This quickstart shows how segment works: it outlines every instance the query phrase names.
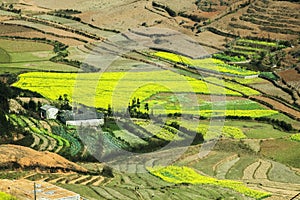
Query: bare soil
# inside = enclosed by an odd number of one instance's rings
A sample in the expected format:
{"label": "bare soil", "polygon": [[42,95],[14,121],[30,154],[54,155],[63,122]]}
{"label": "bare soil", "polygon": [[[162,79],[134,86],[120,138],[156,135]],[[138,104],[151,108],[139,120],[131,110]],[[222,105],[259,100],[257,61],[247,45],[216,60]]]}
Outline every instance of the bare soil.
{"label": "bare soil", "polygon": [[269,98],[261,96],[253,96],[253,98],[260,100],[272,105],[274,107],[272,108],[281,112],[290,114],[291,115],[299,120],[300,120],[300,112],[289,107],[281,103]]}
{"label": "bare soil", "polygon": [[23,168],[31,168],[50,169],[54,169],[71,171],[86,172],[86,169],[76,164],[71,162],[64,158],[54,153],[48,152],[39,152],[27,147],[20,146],[14,145],[0,145],[0,166],[7,167],[11,166],[15,166]]}

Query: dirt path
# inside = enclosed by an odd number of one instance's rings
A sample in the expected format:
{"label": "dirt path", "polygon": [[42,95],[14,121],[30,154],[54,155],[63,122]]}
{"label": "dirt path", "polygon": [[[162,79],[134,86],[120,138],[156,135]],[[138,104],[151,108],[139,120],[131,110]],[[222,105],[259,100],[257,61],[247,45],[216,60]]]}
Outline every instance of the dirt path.
{"label": "dirt path", "polygon": [[226,179],[226,175],[231,168],[231,167],[235,165],[235,163],[239,161],[240,159],[241,158],[237,157],[236,158],[229,160],[223,163],[217,167],[216,173],[216,177],[220,179]]}
{"label": "dirt path", "polygon": [[265,102],[268,104],[272,105],[273,109],[277,110],[288,115],[292,116],[299,121],[300,121],[300,112],[289,107],[285,105],[284,104],[270,98],[262,96],[251,96],[251,100],[252,99]]}
{"label": "dirt path", "polygon": [[90,179],[79,184],[83,185],[86,185],[91,182],[99,178],[98,176],[92,176]]}
{"label": "dirt path", "polygon": [[69,182],[69,184],[76,184],[76,182],[80,181],[87,178],[88,177],[90,176],[88,175],[84,176],[82,176]]}
{"label": "dirt path", "polygon": [[47,148],[49,144],[49,140],[45,137],[41,135],[38,135],[38,138],[39,136],[42,141],[42,143],[39,148],[39,151],[45,151]]}
{"label": "dirt path", "polygon": [[213,171],[216,171],[218,166],[224,163],[232,160],[238,157],[238,154],[233,154],[235,155],[232,155],[223,159],[216,163],[213,167]]}
{"label": "dirt path", "polygon": [[40,138],[37,134],[33,133],[32,136],[34,139],[34,140],[30,147],[33,148],[37,146],[38,147],[40,143]]}
{"label": "dirt path", "polygon": [[46,136],[49,142],[48,146],[46,150],[49,151],[53,151],[54,149],[57,145],[57,141],[53,138],[49,136]]}
{"label": "dirt path", "polygon": [[92,184],[94,186],[98,186],[104,181],[104,177],[101,177],[100,179]]}
{"label": "dirt path", "polygon": [[257,179],[268,179],[268,175],[267,177],[268,172],[272,165],[270,162],[264,160],[260,160],[260,164],[256,171],[255,170],[254,178]]}
{"label": "dirt path", "polygon": [[260,164],[260,162],[258,161],[256,162],[255,162],[248,166],[248,167],[244,169],[244,173],[242,179],[245,180],[250,180],[254,178],[253,176],[255,173],[255,172],[259,166]]}

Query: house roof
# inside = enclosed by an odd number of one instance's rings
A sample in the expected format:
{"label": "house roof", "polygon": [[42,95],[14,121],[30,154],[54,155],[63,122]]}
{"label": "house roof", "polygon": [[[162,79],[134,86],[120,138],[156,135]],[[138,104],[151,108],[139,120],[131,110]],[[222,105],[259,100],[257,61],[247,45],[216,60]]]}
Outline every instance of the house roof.
{"label": "house roof", "polygon": [[41,107],[39,108],[42,110],[46,111],[50,109],[54,109],[52,108],[57,109],[56,107],[46,104]]}
{"label": "house roof", "polygon": [[89,111],[82,113],[74,113],[71,111],[62,111],[64,112],[60,114],[60,117],[65,121],[71,121],[84,120],[99,119],[103,118],[103,114],[102,113],[88,112]]}

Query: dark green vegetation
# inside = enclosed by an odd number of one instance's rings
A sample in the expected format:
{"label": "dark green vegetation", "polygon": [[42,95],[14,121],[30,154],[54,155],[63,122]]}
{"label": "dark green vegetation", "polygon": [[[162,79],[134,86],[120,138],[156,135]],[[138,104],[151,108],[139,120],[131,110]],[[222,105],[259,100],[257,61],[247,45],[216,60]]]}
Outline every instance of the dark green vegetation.
{"label": "dark green vegetation", "polygon": [[[40,117],[39,107],[44,104],[50,104],[62,109],[73,109],[80,112],[80,108],[93,109],[80,104],[72,106],[72,93],[66,89],[74,84],[70,78],[77,72],[85,72],[85,80],[94,80],[103,67],[87,60],[87,57],[97,58],[97,52],[110,52],[99,47],[102,41],[109,42],[104,37],[115,36],[118,31],[114,26],[120,27],[129,22],[128,16],[121,18],[125,21],[107,23],[106,18],[85,13],[102,6],[89,1],[79,7],[72,4],[69,9],[44,9],[48,4],[37,8],[32,12],[29,5],[5,3],[1,5],[0,72],[4,76],[0,76],[0,142],[27,146],[39,151],[52,151],[88,169],[86,173],[71,172],[66,174],[63,168],[59,173],[53,169],[37,169],[33,171],[26,171],[19,166],[1,166],[0,179],[18,179],[25,178],[34,181],[43,180],[76,192],[89,199],[248,199],[243,192],[215,185],[185,183],[185,179],[176,184],[159,178],[148,172],[146,168],[161,165],[174,154],[186,146],[186,140],[192,144],[171,165],[188,167],[204,177],[210,176],[220,180],[235,180],[243,183],[247,187],[265,192],[271,192],[274,198],[291,198],[299,192],[300,177],[299,142],[300,119],[299,112],[299,93],[294,87],[299,79],[295,76],[292,83],[282,78],[280,73],[274,69],[294,68],[299,60],[299,40],[294,39],[299,23],[292,18],[298,18],[294,12],[286,12],[293,4],[285,1],[286,7],[279,8],[280,1],[194,1],[191,8],[188,7],[189,2],[184,2],[184,6],[178,6],[177,2],[158,0],[139,7],[131,6],[137,2],[131,2],[130,12],[134,13],[138,10],[154,13],[155,17],[141,15],[154,21],[140,22],[138,26],[151,27],[160,24],[162,28],[173,17],[180,16],[179,27],[188,31],[212,50],[212,58],[192,60],[175,52],[169,54],[160,49],[155,49],[169,59],[161,60],[153,56],[153,50],[136,51],[125,54],[119,59],[115,60],[108,72],[115,72],[106,77],[106,85],[99,87],[97,99],[98,112],[104,113],[105,124],[101,127],[81,127],[67,126],[59,120],[44,119]],[[165,72],[175,72],[165,79],[174,79],[180,74],[189,80],[200,79],[204,89],[206,84],[217,88],[213,99],[210,91],[197,93],[195,99],[199,105],[190,105],[192,97],[176,79],[173,83],[178,88],[183,88],[179,92],[159,91],[155,85],[148,86],[143,94],[139,89],[126,102],[126,106],[114,107],[109,98],[106,91],[114,91],[116,76],[124,77],[131,69],[144,73],[143,81],[152,78],[147,71],[155,71],[158,79],[162,67]],[[44,96],[30,91],[16,88],[11,86],[18,78],[25,77],[24,84],[30,84],[31,88],[42,87],[25,74],[18,76],[11,76],[12,72],[18,74],[31,71],[44,72],[62,72],[48,74],[54,84]],[[200,158],[199,153],[204,141],[220,135],[216,144],[205,157]],[[119,159],[120,149],[139,154],[128,158],[125,164],[110,166]],[[135,89],[138,73],[130,78],[135,80],[122,85],[122,91],[124,95]],[[171,142],[175,145],[172,149],[160,152],[164,159],[156,158],[155,152]],[[226,100],[212,101],[220,96],[222,86],[226,91]],[[120,13],[127,12],[125,0],[119,12],[110,14],[117,18]],[[216,23],[227,21],[234,30],[230,31]],[[92,154],[109,162],[99,164]],[[187,113],[180,113],[182,105],[190,107]],[[105,29],[98,25],[98,18],[104,21]],[[50,80],[45,76],[45,88],[50,86]],[[215,37],[212,42],[205,41],[205,37]],[[210,117],[211,112],[220,113],[215,117]],[[194,87],[200,87],[200,82],[196,80]],[[103,14],[104,10],[96,11],[97,15]],[[91,99],[82,89],[81,94]],[[222,125],[222,116],[228,117]],[[177,19],[170,24],[177,26]],[[257,29],[270,32],[260,33]],[[192,11],[196,3],[197,11]],[[167,172],[164,176],[172,178]],[[88,8],[89,4],[96,8]],[[45,89],[35,91],[45,92]],[[128,30],[127,24],[124,30]]]}

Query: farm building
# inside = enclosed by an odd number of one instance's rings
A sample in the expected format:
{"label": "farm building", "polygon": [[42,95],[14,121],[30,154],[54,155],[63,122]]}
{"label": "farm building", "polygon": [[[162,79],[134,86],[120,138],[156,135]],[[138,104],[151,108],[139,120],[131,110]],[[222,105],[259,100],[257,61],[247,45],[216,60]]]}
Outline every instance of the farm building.
{"label": "farm building", "polygon": [[[0,190],[10,194],[14,194],[18,199],[26,200],[30,200],[34,199],[39,200],[80,200],[81,198],[79,194],[73,192],[54,185],[47,182],[40,181],[36,182],[30,181],[25,179],[21,180],[5,180],[5,179],[0,181]],[[35,186],[35,192],[34,189],[34,184]],[[36,198],[33,197],[36,196]]]}
{"label": "farm building", "polygon": [[104,118],[102,113],[97,113],[86,111],[88,112],[79,113],[75,113],[71,111],[63,111],[61,115],[60,113],[60,120],[67,125],[78,126],[93,126],[91,127],[102,126],[104,123]]}
{"label": "farm building", "polygon": [[57,117],[57,115],[59,111],[59,109],[53,106],[47,104],[41,107],[40,108],[40,114],[41,118],[52,119],[56,119]]}

